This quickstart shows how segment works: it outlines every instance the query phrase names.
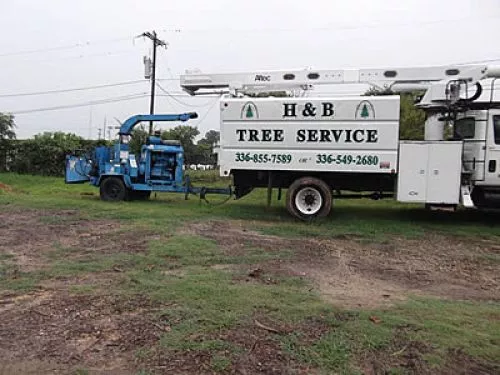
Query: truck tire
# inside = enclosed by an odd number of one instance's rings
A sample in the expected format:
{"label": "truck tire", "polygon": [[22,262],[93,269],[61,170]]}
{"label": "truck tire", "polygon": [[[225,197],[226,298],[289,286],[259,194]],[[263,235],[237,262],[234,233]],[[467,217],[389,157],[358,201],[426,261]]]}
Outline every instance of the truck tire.
{"label": "truck tire", "polygon": [[292,215],[302,220],[309,220],[318,217],[325,217],[330,213],[332,205],[332,192],[329,186],[323,181],[314,177],[303,177],[294,181],[288,188],[286,198],[286,204],[288,212]]}
{"label": "truck tire", "polygon": [[100,196],[101,200],[106,201],[121,201],[127,199],[127,190],[124,183],[121,178],[115,177],[108,177],[101,182],[100,187]]}

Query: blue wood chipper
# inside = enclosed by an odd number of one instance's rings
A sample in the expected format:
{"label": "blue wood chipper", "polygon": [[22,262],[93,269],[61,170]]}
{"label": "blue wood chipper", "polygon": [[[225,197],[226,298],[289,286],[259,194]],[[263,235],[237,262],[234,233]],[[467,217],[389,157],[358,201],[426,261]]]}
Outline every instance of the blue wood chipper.
{"label": "blue wood chipper", "polygon": [[87,153],[76,153],[66,156],[65,182],[69,184],[89,182],[93,185],[100,188],[100,196],[103,201],[116,201],[136,199],[148,199],[152,192],[165,192],[184,193],[187,200],[188,194],[198,194],[202,200],[207,193],[232,195],[231,188],[209,188],[203,187],[197,188],[192,186],[188,176],[184,177],[184,151],[179,141],[163,140],[158,136],[149,136],[146,143],[141,148],[141,154],[137,156],[130,153],[129,144],[133,127],[144,121],[179,121],[184,122],[198,117],[196,113],[176,114],[142,115],[133,116],[126,120],[120,128],[118,141],[112,147],[100,146]]}

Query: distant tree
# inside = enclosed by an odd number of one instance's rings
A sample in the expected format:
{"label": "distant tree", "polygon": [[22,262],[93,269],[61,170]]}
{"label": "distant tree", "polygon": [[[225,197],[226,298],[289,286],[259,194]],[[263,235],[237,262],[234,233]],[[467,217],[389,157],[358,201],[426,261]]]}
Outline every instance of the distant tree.
{"label": "distant tree", "polygon": [[214,161],[215,159],[213,155],[213,149],[211,145],[207,143],[205,139],[203,139],[198,142],[196,146],[196,151],[193,160],[193,164],[201,164],[206,165],[215,164]]}
{"label": "distant tree", "polygon": [[8,114],[0,113],[0,142],[3,142],[7,140],[11,140],[16,138],[16,135],[14,130],[15,126],[14,117],[12,114]]}
{"label": "distant tree", "polygon": [[425,126],[426,115],[424,111],[415,107],[413,95],[405,93],[401,94],[400,109],[400,139],[405,140],[424,140]]}
{"label": "distant tree", "polygon": [[132,131],[131,138],[129,146],[132,153],[136,155],[139,155],[141,151],[141,147],[146,143],[148,137],[148,133],[143,126],[137,128]]}
{"label": "distant tree", "polygon": [[76,149],[81,149],[84,141],[81,137],[71,134],[60,132],[51,133],[46,131],[45,133],[36,135],[33,139],[29,139],[24,141],[20,144],[15,156],[11,169],[19,173],[24,173],[59,176],[63,174],[65,166],[65,160],[66,154],[72,153]]}
{"label": "distant tree", "polygon": [[13,147],[13,140],[15,140],[16,136],[14,129],[15,127],[14,116],[10,114],[6,114],[0,113],[0,171],[3,171],[7,169],[7,164],[8,156],[11,151]]}
{"label": "distant tree", "polygon": [[195,127],[187,125],[180,125],[176,127],[162,132],[161,138],[167,140],[179,140],[184,149],[185,159],[185,164],[194,164],[195,162],[197,151],[197,145],[195,145],[194,140],[199,134],[199,130]]}
{"label": "distant tree", "polygon": [[[414,95],[411,93],[402,93],[400,96],[400,131],[399,138],[403,140],[423,140],[424,138],[426,113],[424,111],[416,107],[414,103]],[[374,88],[370,88],[364,95],[395,95],[389,88],[378,89]]]}
{"label": "distant tree", "polygon": [[196,158],[196,164],[215,165],[216,163],[216,157],[213,151],[214,146],[219,143],[220,139],[220,131],[210,130],[205,135],[205,137],[199,140],[196,146],[197,147]]}
{"label": "distant tree", "polygon": [[207,143],[212,145],[212,147],[218,143],[219,143],[220,139],[220,132],[215,130],[209,130],[205,135],[204,139],[208,142]]}

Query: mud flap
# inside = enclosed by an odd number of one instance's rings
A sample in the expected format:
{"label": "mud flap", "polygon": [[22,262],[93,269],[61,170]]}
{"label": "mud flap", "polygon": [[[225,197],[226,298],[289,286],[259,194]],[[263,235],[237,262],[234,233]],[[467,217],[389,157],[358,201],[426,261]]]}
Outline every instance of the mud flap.
{"label": "mud flap", "polygon": [[85,158],[85,157],[73,155],[67,155],[66,158],[65,179],[65,183],[70,184],[79,183],[83,183],[89,181],[90,179],[89,175],[91,167],[90,161]]}
{"label": "mud flap", "polygon": [[461,195],[460,196],[462,205],[467,208],[471,208],[475,207],[471,197],[471,194],[469,186],[466,186],[462,185],[461,188],[461,192],[460,190]]}

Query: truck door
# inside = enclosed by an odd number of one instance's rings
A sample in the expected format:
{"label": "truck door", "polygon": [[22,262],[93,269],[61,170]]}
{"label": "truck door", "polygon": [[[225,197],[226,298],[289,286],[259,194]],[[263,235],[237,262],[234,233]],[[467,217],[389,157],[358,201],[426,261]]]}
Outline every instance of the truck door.
{"label": "truck door", "polygon": [[485,177],[485,185],[490,186],[500,186],[500,110],[490,110],[488,114],[488,133],[486,145],[486,154]]}
{"label": "truck door", "polygon": [[483,181],[485,177],[485,156],[487,129],[487,115],[486,111],[471,111],[461,118],[455,121],[453,132],[453,140],[463,140],[463,147],[462,164],[463,172],[469,173],[472,181]]}

